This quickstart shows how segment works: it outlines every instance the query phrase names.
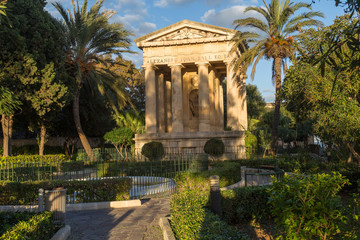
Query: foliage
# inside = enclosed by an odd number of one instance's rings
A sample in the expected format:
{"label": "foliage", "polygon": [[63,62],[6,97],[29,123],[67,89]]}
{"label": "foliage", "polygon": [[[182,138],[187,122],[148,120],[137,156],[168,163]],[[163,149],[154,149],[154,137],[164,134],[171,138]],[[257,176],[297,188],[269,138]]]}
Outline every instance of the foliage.
{"label": "foliage", "polygon": [[114,145],[116,149],[122,157],[124,157],[123,152],[125,149],[125,155],[127,158],[127,149],[132,143],[133,133],[131,129],[124,127],[122,128],[115,128],[111,131],[106,133],[104,136],[105,141],[110,143]]}
{"label": "foliage", "polygon": [[335,172],[332,174],[320,174],[307,176],[296,174],[290,176],[286,175],[282,180],[275,180],[272,186],[269,190],[270,197],[269,201],[271,205],[273,214],[274,214],[276,223],[282,227],[283,235],[286,239],[329,239],[341,233],[340,224],[346,222],[346,218],[341,212],[341,200],[338,193],[341,189],[348,181],[340,174]]}
{"label": "foliage", "polygon": [[126,82],[122,79],[114,72],[108,69],[107,66],[113,64],[113,58],[108,58],[104,59],[100,57],[107,54],[120,56],[122,52],[127,51],[130,45],[129,34],[131,33],[126,30],[122,24],[116,23],[110,23],[109,20],[115,13],[114,11],[106,10],[101,11],[103,6],[104,0],[97,0],[88,12],[87,8],[88,1],[84,0],[82,7],[79,6],[79,2],[72,0],[73,11],[66,11],[62,5],[58,2],[53,4],[60,14],[63,20],[63,33],[66,38],[66,48],[67,54],[66,59],[68,67],[68,73],[75,79],[76,85],[76,93],[73,100],[73,107],[74,121],[81,141],[89,157],[93,158],[93,152],[84,132],[83,133],[79,112],[79,104],[81,89],[85,86],[90,90],[99,92],[102,95],[107,97],[110,105],[114,108],[122,109],[128,100],[128,95],[125,90]]}
{"label": "foliage", "polygon": [[0,236],[8,229],[12,227],[20,221],[27,221],[32,217],[36,214],[35,213],[29,212],[0,212]]}
{"label": "foliage", "polygon": [[69,156],[63,155],[64,154],[59,154],[57,155],[42,155],[44,156],[36,155],[22,155],[6,157],[0,157],[0,165],[9,164],[9,163],[14,164],[21,163],[25,164],[29,162],[40,162],[43,164],[47,164],[55,162],[55,163],[59,163],[61,162],[70,160]]}
{"label": "foliage", "polygon": [[151,161],[155,160],[159,160],[163,157],[164,153],[164,148],[162,143],[161,142],[157,142],[153,141],[151,142],[149,142],[143,145],[141,152],[142,155],[146,157]]}
{"label": "foliage", "polygon": [[247,158],[248,158],[254,154],[256,152],[257,148],[258,141],[256,136],[251,133],[251,132],[247,130],[245,133],[245,142],[246,154]]}
{"label": "foliage", "polygon": [[246,96],[247,110],[248,118],[253,119],[259,119],[260,117],[265,111],[266,102],[265,101],[258,89],[256,85],[246,84]]}
{"label": "foliage", "polygon": [[238,31],[233,39],[234,42],[233,53],[239,50],[243,52],[239,58],[235,61],[234,66],[235,70],[245,72],[249,65],[253,63],[251,78],[254,79],[255,71],[258,62],[263,56],[267,59],[273,59],[272,71],[276,89],[275,102],[274,119],[272,129],[272,141],[271,145],[272,153],[275,154],[278,135],[278,126],[280,114],[281,66],[285,67],[285,60],[291,56],[295,50],[294,40],[298,31],[305,27],[318,26],[323,24],[314,17],[323,17],[322,13],[309,11],[298,15],[294,14],[301,9],[311,10],[311,5],[299,2],[295,3],[288,0],[281,1],[279,0],[271,0],[270,4],[263,1],[266,7],[256,7],[250,6],[245,9],[245,13],[249,11],[253,11],[262,16],[262,18],[251,17],[240,19],[234,21],[235,29],[242,27],[250,27],[252,31]]}
{"label": "foliage", "polygon": [[124,113],[115,115],[114,118],[116,122],[116,124],[120,127],[125,127],[131,129],[134,134],[141,134],[145,132],[145,115],[137,111],[129,110],[125,112]]}
{"label": "foliage", "polygon": [[2,86],[0,88],[0,114],[3,115],[9,116],[15,113],[16,110],[20,110],[21,102],[17,96],[12,92],[8,89]]}
{"label": "foliage", "polygon": [[324,28],[320,31],[305,31],[301,43],[303,49],[298,61],[289,70],[284,85],[284,96],[290,109],[295,113],[299,109],[306,116],[314,121],[314,131],[323,141],[346,146],[358,161],[360,160],[356,144],[359,140],[360,118],[360,113],[359,109],[360,101],[358,94],[360,90],[360,73],[358,64],[354,65],[353,59],[360,56],[359,52],[350,47],[343,45],[340,53],[331,53],[331,61],[334,66],[322,68],[321,64],[316,64],[314,57],[322,54],[321,52],[331,47],[331,42],[333,38],[343,38],[348,37],[344,33],[348,27],[354,27],[356,21],[347,15],[336,19],[333,25]]}
{"label": "foliage", "polygon": [[224,155],[225,150],[225,146],[222,140],[220,139],[214,138],[207,140],[204,146],[204,152],[210,155],[213,159],[220,157],[223,153]]}
{"label": "foliage", "polygon": [[222,206],[223,216],[224,220],[231,224],[235,224],[245,222],[249,223],[254,220],[257,222],[266,221],[271,217],[271,212],[270,205],[267,204],[269,198],[268,187],[262,187],[257,186],[253,187],[249,187],[239,188],[233,190],[229,190],[221,191],[222,197]]}
{"label": "foliage", "polygon": [[73,194],[77,191],[76,198],[76,202],[90,202],[113,201],[125,200],[129,199],[129,194],[131,186],[131,179],[127,178],[113,178],[109,179],[96,180],[84,181],[63,181],[59,180],[49,181],[38,181],[16,182],[4,181],[0,182],[0,205],[20,205],[35,204],[37,201],[38,192],[40,188],[47,190],[51,190],[55,188],[62,187],[67,189],[67,194]]}
{"label": "foliage", "polygon": [[0,14],[4,16],[6,16],[6,10],[5,12],[6,6],[6,4],[7,0],[2,0],[0,3]]}
{"label": "foliage", "polygon": [[177,239],[186,239],[190,240],[197,239],[246,239],[246,235],[237,232],[220,219],[217,215],[215,215],[204,207],[207,205],[209,196],[209,179],[205,182],[202,177],[191,174],[181,174],[175,179],[178,189],[178,193],[172,195],[170,208],[171,214],[171,225]]}
{"label": "foliage", "polygon": [[8,229],[0,238],[2,240],[20,240],[24,239],[35,240],[47,240],[51,238],[56,232],[56,228],[53,222],[53,212],[43,212],[34,215],[28,220],[19,222],[14,226]]}

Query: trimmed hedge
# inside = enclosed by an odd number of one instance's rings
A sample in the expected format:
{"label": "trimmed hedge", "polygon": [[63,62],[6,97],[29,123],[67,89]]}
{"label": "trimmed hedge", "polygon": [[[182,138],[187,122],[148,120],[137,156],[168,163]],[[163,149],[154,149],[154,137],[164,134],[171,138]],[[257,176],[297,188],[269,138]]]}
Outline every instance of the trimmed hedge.
{"label": "trimmed hedge", "polygon": [[209,184],[209,179],[199,175],[199,174],[184,173],[177,176],[175,180],[177,184],[178,193],[172,195],[170,207],[171,215],[171,225],[177,239],[197,240],[198,239],[247,239],[247,236],[237,231],[228,225],[216,215],[205,207],[208,205],[210,189]]}
{"label": "trimmed hedge", "polygon": [[128,200],[131,186],[131,178],[114,178],[112,179],[95,180],[85,181],[62,181],[58,180],[54,181],[49,181],[7,182],[9,181],[0,182],[0,205],[17,205],[36,204],[37,202],[38,192],[39,188],[50,190],[56,188],[63,187],[67,189],[67,194],[72,194],[77,191],[76,202],[90,202],[122,200]]}
{"label": "trimmed hedge", "polygon": [[[53,213],[49,212],[44,212],[37,214],[33,215],[29,220],[25,221],[20,216],[20,221],[13,226],[7,229],[6,232],[1,235],[0,240],[21,240],[25,239],[32,240],[47,240],[51,238],[56,232],[56,228],[53,222]],[[29,216],[24,212],[25,218]],[[11,212],[10,215],[11,217]]]}
{"label": "trimmed hedge", "polygon": [[[22,155],[38,155],[39,153],[39,146],[37,145],[24,145],[22,146],[12,146],[12,154],[13,156]],[[64,148],[60,146],[49,146],[45,145],[44,152],[44,154],[64,154]],[[4,154],[3,153],[3,149],[4,148],[0,147],[0,155]]]}
{"label": "trimmed hedge", "polygon": [[220,157],[225,151],[225,146],[222,140],[221,139],[213,138],[211,139],[210,139],[205,143],[204,148],[203,147],[204,152],[208,154],[214,158]]}
{"label": "trimmed hedge", "polygon": [[271,218],[271,206],[267,203],[269,198],[268,186],[255,186],[253,187],[248,187],[240,188],[232,190],[221,191],[222,199],[222,207],[223,217],[226,222],[230,224],[249,223],[253,220],[260,222],[267,219]]}
{"label": "trimmed hedge", "polygon": [[163,157],[164,153],[164,148],[162,143],[161,142],[151,141],[153,142],[149,142],[143,145],[141,152],[141,154],[149,159],[150,161],[159,160]]}
{"label": "trimmed hedge", "polygon": [[58,163],[71,160],[70,159],[70,157],[63,154],[58,154],[60,155],[42,155],[44,156],[36,155],[24,155],[14,156],[4,157],[0,157],[0,166],[2,167],[9,164],[18,164],[40,162],[44,164],[57,163]]}

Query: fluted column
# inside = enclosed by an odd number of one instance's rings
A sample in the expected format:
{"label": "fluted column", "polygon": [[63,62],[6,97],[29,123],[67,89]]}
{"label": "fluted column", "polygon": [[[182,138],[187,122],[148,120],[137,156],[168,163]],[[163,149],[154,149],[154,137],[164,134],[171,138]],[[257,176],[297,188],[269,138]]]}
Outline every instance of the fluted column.
{"label": "fluted column", "polygon": [[199,84],[199,131],[202,132],[206,132],[211,130],[210,127],[210,112],[209,91],[209,69],[208,71],[209,63],[207,62],[202,62],[200,63],[194,63],[198,66]]}
{"label": "fluted column", "polygon": [[166,86],[165,91],[166,89],[166,99],[165,103],[166,111],[166,132],[172,132],[172,105],[171,88],[171,81],[165,81]]}
{"label": "fluted column", "polygon": [[239,100],[238,88],[238,84],[236,80],[236,74],[234,74],[233,67],[231,63],[230,62],[226,62],[227,70],[227,126],[231,127],[232,130],[240,130],[241,128],[239,121],[239,117],[240,111],[238,103],[240,99]]}
{"label": "fluted column", "polygon": [[158,128],[158,132],[163,133],[165,132],[166,125],[165,102],[165,89],[164,74],[162,73],[157,76],[157,118]]}
{"label": "fluted column", "polygon": [[156,112],[157,114],[156,105],[156,84],[155,71],[156,67],[152,64],[149,64],[144,66],[145,70],[145,117],[146,133],[156,133],[157,131],[157,125]]}
{"label": "fluted column", "polygon": [[245,73],[241,73],[240,76],[239,96],[239,105],[240,110],[239,121],[240,125],[245,129],[249,128],[248,127],[247,109],[246,92],[246,82],[247,76]]}
{"label": "fluted column", "polygon": [[182,79],[181,68],[184,67],[180,64],[176,64],[174,65],[170,65],[171,69],[171,75],[172,85],[171,83],[172,91],[172,132],[183,132],[184,127],[183,126],[183,104],[182,99],[183,95],[182,90]]}

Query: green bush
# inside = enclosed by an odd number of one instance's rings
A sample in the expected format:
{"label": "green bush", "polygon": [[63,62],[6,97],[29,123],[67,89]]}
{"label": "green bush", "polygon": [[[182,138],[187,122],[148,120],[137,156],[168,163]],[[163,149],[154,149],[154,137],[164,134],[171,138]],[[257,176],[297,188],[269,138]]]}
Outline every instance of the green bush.
{"label": "green bush", "polygon": [[129,194],[131,186],[131,179],[127,178],[115,178],[111,179],[96,180],[84,181],[58,181],[60,180],[52,181],[16,182],[0,182],[0,205],[10,205],[37,204],[38,189],[41,188],[49,190],[60,187],[63,187],[67,189],[67,194],[72,194],[77,191],[76,202],[93,202],[104,201],[125,200],[129,199]]}
{"label": "green bush", "polygon": [[214,158],[217,158],[221,156],[225,151],[225,146],[222,140],[221,139],[213,138],[212,138],[205,143],[204,148],[204,152],[208,154]]}
{"label": "green bush", "polygon": [[23,221],[27,221],[32,217],[36,214],[35,213],[29,212],[0,212],[0,237],[6,231],[10,228],[17,224],[18,222]]}
{"label": "green bush", "polygon": [[270,205],[267,204],[269,198],[268,187],[258,186],[253,187],[247,187],[230,190],[222,191],[222,206],[223,216],[224,220],[230,224],[249,223],[253,220],[257,222],[261,222],[264,220],[268,220],[271,216],[271,210]]}
{"label": "green bush", "polygon": [[150,159],[151,161],[155,160],[159,160],[163,157],[164,153],[164,152],[163,144],[160,142],[151,141],[153,142],[146,143],[142,148],[141,154],[146,157]]}
{"label": "green bush", "polygon": [[4,157],[0,157],[0,166],[2,167],[6,165],[12,164],[16,164],[37,163],[47,164],[54,163],[59,163],[65,161],[69,161],[71,157],[61,154],[57,155],[42,155],[44,156],[36,155],[24,155],[14,156]]}
{"label": "green bush", "polygon": [[53,222],[53,218],[52,217],[53,213],[49,212],[45,212],[36,214],[26,221],[19,221],[16,225],[12,227],[7,229],[6,232],[1,235],[0,240],[21,240],[25,239],[34,240],[47,240],[51,238],[56,232],[56,228]]}
{"label": "green bush", "polygon": [[171,215],[171,225],[177,239],[186,239],[190,240],[203,239],[246,239],[245,235],[238,232],[223,221],[216,215],[209,211],[206,207],[208,203],[210,190],[209,179],[197,174],[186,173],[188,174],[179,174],[175,179],[177,186],[178,192],[172,195],[170,207]]}
{"label": "green bush", "polygon": [[286,175],[282,180],[275,180],[272,186],[269,190],[270,199],[270,203],[272,207],[272,212],[275,217],[275,221],[280,227],[282,231],[282,235],[287,239],[329,239],[342,232],[341,226],[345,222],[345,217],[342,213],[342,206],[341,199],[338,193],[341,189],[348,181],[339,173],[331,174],[303,175],[297,174],[290,176]]}

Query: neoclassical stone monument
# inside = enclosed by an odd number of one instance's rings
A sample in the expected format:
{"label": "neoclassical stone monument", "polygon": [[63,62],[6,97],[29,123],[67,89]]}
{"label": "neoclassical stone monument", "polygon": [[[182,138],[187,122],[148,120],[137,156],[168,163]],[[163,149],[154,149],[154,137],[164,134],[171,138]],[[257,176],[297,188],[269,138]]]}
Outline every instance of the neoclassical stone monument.
{"label": "neoclassical stone monument", "polygon": [[[240,73],[235,75],[231,62],[235,56],[229,54],[232,44],[231,39],[237,31],[234,30],[187,20],[184,20],[134,40],[138,47],[143,50],[143,60],[145,71],[146,111],[146,133],[135,135],[136,148],[140,149],[147,141],[161,141],[168,152],[192,153],[202,153],[205,142],[209,139],[215,137],[223,140],[226,147],[225,158],[234,158],[245,157],[245,136],[244,131],[247,127],[247,117],[245,84],[246,74]],[[227,81],[225,92],[223,88],[223,80]],[[225,116],[227,120],[226,126],[223,125]],[[224,131],[225,127],[229,131]]]}

